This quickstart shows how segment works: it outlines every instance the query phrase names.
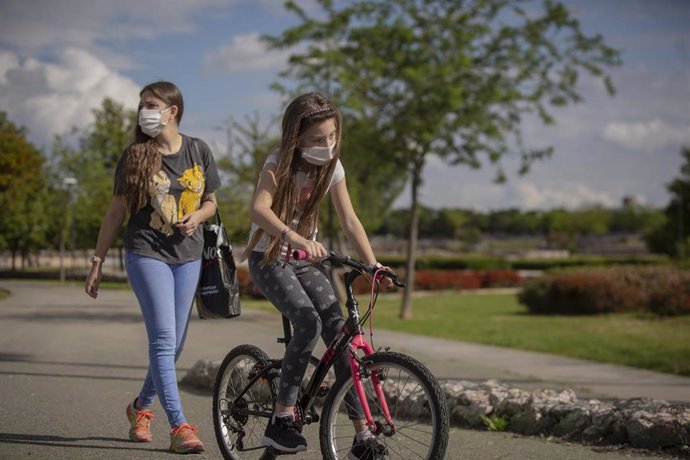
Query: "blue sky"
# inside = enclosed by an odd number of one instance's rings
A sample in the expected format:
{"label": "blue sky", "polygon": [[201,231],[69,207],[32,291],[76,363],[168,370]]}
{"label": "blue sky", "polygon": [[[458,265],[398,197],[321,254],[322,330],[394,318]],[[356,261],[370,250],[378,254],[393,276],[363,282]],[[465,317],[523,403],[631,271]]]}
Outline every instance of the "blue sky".
{"label": "blue sky", "polygon": [[[66,132],[71,126],[83,127],[91,121],[90,109],[98,106],[106,95],[135,108],[141,86],[161,78],[176,82],[186,98],[182,132],[208,140],[218,156],[226,149],[224,133],[217,129],[231,116],[237,119],[257,112],[265,124],[281,112],[285,101],[269,87],[285,66],[287,54],[265,50],[257,37],[262,34],[277,34],[297,21],[284,10],[280,0],[91,0],[3,0],[0,9],[0,107],[14,122],[28,127],[30,139],[37,145],[48,149],[53,135]],[[575,12],[586,33],[603,33],[607,43],[621,50],[624,66],[611,72],[619,93],[609,99],[599,82],[583,77],[579,87],[586,100],[582,104],[557,110],[558,126],[545,128],[533,120],[526,120],[523,133],[529,146],[554,145],[554,157],[536,164],[527,176],[516,176],[517,165],[510,161],[504,163],[509,182],[499,185],[493,183],[494,172],[490,167],[478,171],[449,167],[433,156],[427,165],[420,200],[430,207],[459,207],[486,210],[519,207],[524,209],[575,208],[589,204],[615,206],[628,194],[651,206],[664,206],[669,198],[665,185],[679,173],[681,146],[690,144],[690,0],[566,0],[565,4]],[[404,207],[409,201],[406,191],[395,204]],[[308,10],[319,11],[312,0],[302,0]]]}

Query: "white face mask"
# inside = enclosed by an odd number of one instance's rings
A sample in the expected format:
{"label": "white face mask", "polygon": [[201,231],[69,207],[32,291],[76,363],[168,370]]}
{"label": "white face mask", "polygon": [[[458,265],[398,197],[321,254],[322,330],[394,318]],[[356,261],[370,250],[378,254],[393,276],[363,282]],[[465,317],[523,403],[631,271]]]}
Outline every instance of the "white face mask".
{"label": "white face mask", "polygon": [[145,110],[143,109],[139,111],[138,122],[143,132],[154,139],[162,130],[167,125],[161,121],[161,117],[162,113],[172,108],[172,106],[160,111],[156,110]]}
{"label": "white face mask", "polygon": [[332,160],[335,146],[334,144],[328,147],[306,147],[301,149],[302,153],[302,158],[309,163],[314,165],[321,166],[326,164]]}

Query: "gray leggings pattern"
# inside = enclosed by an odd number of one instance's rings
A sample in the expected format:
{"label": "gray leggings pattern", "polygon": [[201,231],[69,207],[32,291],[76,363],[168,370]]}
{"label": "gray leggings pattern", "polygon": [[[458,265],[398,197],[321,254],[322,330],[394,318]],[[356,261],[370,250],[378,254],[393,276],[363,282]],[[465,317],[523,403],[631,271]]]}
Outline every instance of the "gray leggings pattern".
{"label": "gray leggings pattern", "polygon": [[[273,305],[285,316],[289,319],[293,327],[293,337],[287,347],[281,371],[281,380],[277,402],[289,407],[296,403],[300,384],[306,371],[309,359],[320,336],[328,345],[345,323],[340,306],[324,268],[304,261],[290,261],[283,269],[283,262],[274,261],[262,267],[263,252],[253,251],[249,258],[249,271],[254,284]],[[344,353],[333,363],[337,379],[347,378],[350,374],[348,357]],[[360,404],[348,399],[348,407],[359,408]],[[351,413],[352,419],[357,414]]]}

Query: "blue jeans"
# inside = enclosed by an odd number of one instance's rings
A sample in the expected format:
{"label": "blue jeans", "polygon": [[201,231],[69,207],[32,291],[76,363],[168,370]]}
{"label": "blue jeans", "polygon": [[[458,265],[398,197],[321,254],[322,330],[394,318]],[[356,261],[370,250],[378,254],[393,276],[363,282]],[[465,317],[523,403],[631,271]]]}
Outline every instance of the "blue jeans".
{"label": "blue jeans", "polygon": [[201,260],[178,264],[169,264],[156,259],[126,252],[125,262],[129,282],[139,302],[148,337],[149,368],[142,388],[139,394],[139,407],[151,406],[157,394],[161,404],[167,415],[171,428],[186,423],[179,396],[175,364],[182,350],[191,313],[191,308],[200,273]]}

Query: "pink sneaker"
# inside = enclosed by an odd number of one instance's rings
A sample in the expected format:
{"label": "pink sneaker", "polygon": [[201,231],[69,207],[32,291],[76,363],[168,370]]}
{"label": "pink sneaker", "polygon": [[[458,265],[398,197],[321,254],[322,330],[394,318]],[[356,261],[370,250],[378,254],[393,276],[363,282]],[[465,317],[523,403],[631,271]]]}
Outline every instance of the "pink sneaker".
{"label": "pink sneaker", "polygon": [[134,401],[126,407],[126,414],[131,426],[129,433],[129,439],[135,442],[151,442],[152,436],[150,429],[150,422],[154,417],[153,413],[149,410],[136,410],[134,407]]}
{"label": "pink sneaker", "polygon": [[186,423],[172,429],[170,433],[170,451],[181,454],[192,453],[199,453],[204,451],[204,446],[197,436],[197,428]]}

